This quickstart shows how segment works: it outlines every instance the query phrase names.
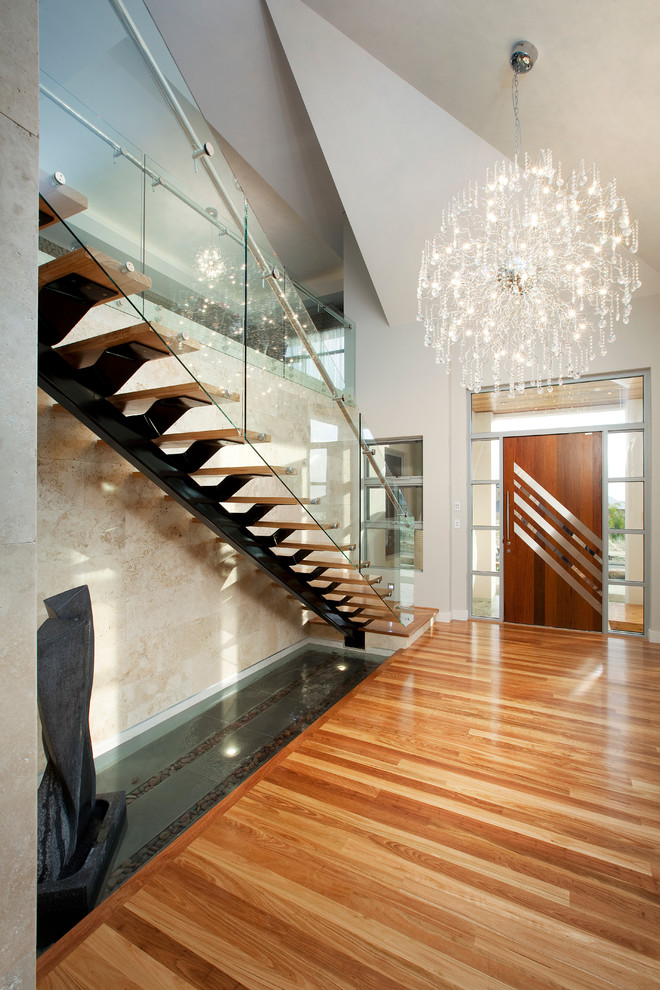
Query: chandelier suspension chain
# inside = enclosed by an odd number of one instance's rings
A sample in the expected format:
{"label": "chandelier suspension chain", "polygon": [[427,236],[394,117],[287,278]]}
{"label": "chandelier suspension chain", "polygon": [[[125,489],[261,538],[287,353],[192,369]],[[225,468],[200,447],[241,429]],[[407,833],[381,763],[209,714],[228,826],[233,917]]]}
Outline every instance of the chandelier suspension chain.
{"label": "chandelier suspension chain", "polygon": [[512,102],[514,117],[514,145],[515,161],[518,161],[521,142],[521,128],[519,114],[518,72],[514,70],[512,80]]}

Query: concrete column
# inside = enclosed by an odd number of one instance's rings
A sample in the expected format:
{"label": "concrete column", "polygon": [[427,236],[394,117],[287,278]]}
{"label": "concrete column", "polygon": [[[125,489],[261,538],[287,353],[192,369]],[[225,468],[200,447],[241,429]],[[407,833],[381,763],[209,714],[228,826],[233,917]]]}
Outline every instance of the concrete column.
{"label": "concrete column", "polygon": [[1,431],[0,503],[2,555],[0,574],[0,785],[0,985],[3,990],[26,990],[35,985],[36,821],[36,642],[36,292],[38,169],[38,0],[0,0],[0,175],[0,415]]}

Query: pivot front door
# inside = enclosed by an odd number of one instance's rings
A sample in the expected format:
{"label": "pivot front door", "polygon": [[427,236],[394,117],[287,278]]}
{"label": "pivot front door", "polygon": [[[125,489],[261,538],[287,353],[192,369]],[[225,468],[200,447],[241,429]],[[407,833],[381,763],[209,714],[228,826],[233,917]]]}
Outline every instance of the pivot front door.
{"label": "pivot front door", "polygon": [[596,432],[505,438],[503,442],[504,540],[503,580],[505,621],[573,629],[600,631],[602,627],[602,434]]}

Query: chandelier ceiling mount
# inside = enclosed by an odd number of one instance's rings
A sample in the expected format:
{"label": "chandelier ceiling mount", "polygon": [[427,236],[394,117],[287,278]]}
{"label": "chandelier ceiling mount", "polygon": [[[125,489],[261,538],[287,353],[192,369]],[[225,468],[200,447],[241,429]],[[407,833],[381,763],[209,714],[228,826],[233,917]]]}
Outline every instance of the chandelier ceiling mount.
{"label": "chandelier ceiling mount", "polygon": [[520,41],[513,44],[510,59],[510,64],[514,73],[518,74],[529,72],[533,67],[538,57],[538,50],[531,42],[525,41]]}

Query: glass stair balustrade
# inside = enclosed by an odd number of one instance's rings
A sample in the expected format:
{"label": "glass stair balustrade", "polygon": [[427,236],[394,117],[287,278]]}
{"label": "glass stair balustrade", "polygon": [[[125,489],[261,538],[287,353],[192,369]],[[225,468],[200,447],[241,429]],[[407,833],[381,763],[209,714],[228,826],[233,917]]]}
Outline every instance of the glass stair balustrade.
{"label": "glass stair balustrade", "polygon": [[[385,614],[389,621],[402,622],[401,604],[408,602],[407,580],[390,580],[395,561],[383,571],[368,571],[361,532],[361,473],[364,457],[359,418],[346,377],[345,344],[353,328],[342,315],[295,286],[269,245],[222,155],[194,160],[189,147],[192,126],[166,96],[175,80],[179,97],[186,87],[170,59],[162,86],[140,62],[144,54],[136,49],[133,73],[140,76],[139,109],[112,95],[126,93],[126,70],[112,48],[103,70],[108,74],[88,90],[100,94],[100,108],[90,108],[54,76],[61,59],[44,52],[41,107],[40,258],[40,374],[44,388],[196,518],[275,577],[309,609],[356,642],[355,632]],[[115,41],[121,34],[132,47],[153,25],[141,4],[131,2],[129,20],[139,14],[140,32],[131,32],[116,20],[116,0],[93,0]],[[153,141],[176,171],[174,175],[124,134],[141,135],[147,106]],[[185,104],[198,130],[207,126],[187,91]],[[169,55],[155,34],[150,41],[166,61]],[[83,69],[74,82],[81,86],[90,73]]]}

